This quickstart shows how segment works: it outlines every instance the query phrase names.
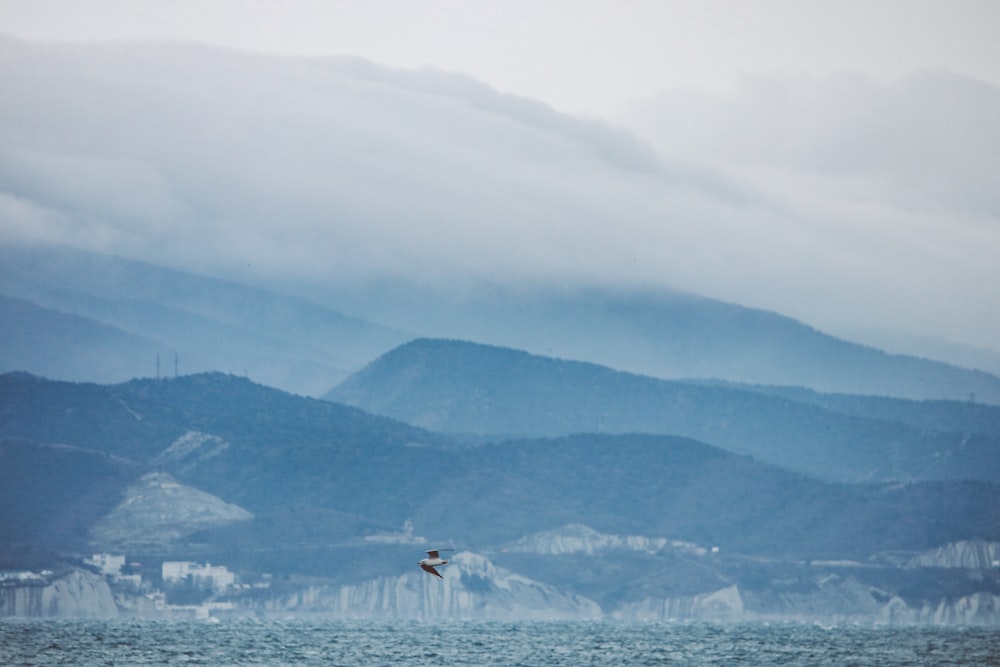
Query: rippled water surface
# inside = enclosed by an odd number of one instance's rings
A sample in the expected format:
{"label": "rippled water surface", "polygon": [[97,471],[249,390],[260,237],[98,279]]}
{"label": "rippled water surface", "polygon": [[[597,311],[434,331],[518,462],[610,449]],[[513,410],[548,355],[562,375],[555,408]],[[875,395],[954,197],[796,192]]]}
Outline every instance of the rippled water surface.
{"label": "rippled water surface", "polygon": [[216,623],[197,621],[64,621],[0,620],[0,665],[534,665],[878,665],[1000,665],[1000,630],[985,628],[877,627],[828,627],[788,624],[719,625],[705,624],[518,623],[376,623],[302,620],[284,621],[229,620]]}

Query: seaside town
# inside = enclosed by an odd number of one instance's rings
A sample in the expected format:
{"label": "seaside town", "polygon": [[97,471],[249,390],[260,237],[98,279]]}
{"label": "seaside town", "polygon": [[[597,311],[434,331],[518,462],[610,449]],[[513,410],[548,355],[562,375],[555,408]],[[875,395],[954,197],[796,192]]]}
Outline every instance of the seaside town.
{"label": "seaside town", "polygon": [[[111,592],[116,607],[124,614],[147,617],[190,618],[206,619],[234,609],[234,603],[218,599],[223,595],[251,588],[269,588],[270,575],[262,575],[260,581],[251,584],[238,581],[236,574],[223,565],[185,561],[163,561],[159,570],[159,577],[149,575],[150,569],[141,563],[128,561],[125,554],[96,553],[82,560],[82,569],[104,578]],[[36,571],[0,571],[0,591],[43,590],[60,577],[52,570]]]}

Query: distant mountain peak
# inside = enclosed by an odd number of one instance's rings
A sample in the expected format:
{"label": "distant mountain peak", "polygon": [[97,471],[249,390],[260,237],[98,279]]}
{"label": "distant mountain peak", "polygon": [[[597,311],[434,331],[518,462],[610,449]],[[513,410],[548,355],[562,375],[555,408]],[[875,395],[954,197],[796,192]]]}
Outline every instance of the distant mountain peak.
{"label": "distant mountain peak", "polygon": [[[855,395],[849,401],[817,398],[816,394],[701,381],[671,380],[617,370],[588,362],[564,360],[493,345],[446,339],[417,339],[386,353],[327,394],[327,398],[435,431],[472,434],[493,438],[533,436],[563,436],[575,433],[648,433],[684,436],[789,469],[830,480],[973,479],[1000,480],[1000,457],[996,453],[1000,435],[1000,407],[980,406],[973,421],[967,403],[939,401],[930,405]],[[916,419],[912,414],[931,408],[941,416]],[[967,430],[973,423],[987,430],[971,438]]]}

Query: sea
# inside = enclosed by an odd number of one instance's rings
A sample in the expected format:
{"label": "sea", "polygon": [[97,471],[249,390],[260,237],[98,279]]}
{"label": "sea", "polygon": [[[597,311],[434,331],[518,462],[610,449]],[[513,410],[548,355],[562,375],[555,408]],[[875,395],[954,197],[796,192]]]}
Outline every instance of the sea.
{"label": "sea", "polygon": [[0,666],[23,665],[235,665],[302,666],[417,665],[421,666],[478,665],[561,666],[598,665],[738,665],[879,666],[1000,665],[1000,629],[982,627],[876,626],[779,623],[729,624],[691,623],[531,622],[351,622],[326,620],[257,620],[253,619],[170,621],[129,620],[93,621],[0,619]]}

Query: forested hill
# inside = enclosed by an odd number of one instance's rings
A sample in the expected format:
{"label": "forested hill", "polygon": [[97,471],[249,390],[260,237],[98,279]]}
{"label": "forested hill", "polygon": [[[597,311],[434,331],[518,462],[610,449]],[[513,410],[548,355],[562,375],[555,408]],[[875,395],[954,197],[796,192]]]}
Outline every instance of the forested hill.
{"label": "forested hill", "polygon": [[143,379],[111,385],[54,381],[23,373],[0,374],[0,436],[34,441],[77,445],[147,463],[188,431],[206,432],[250,446],[267,447],[310,442],[377,448],[406,442],[448,439],[391,419],[371,415],[352,407],[299,396],[254,383],[242,377],[215,372],[167,379]]}
{"label": "forested hill", "polygon": [[[821,481],[677,435],[600,434],[518,439],[475,445],[346,406],[292,395],[233,376],[214,374],[107,385],[54,382],[23,374],[0,375],[0,428],[4,507],[0,517],[0,542],[8,552],[26,553],[63,535],[67,547],[110,535],[120,550],[149,549],[149,526],[130,524],[128,504],[107,512],[147,471],[170,475],[180,484],[229,504],[244,520],[166,539],[157,547],[159,556],[196,553],[215,562],[229,562],[260,571],[314,573],[340,572],[330,551],[369,544],[364,538],[411,523],[417,534],[436,544],[458,543],[468,548],[495,546],[533,533],[579,523],[607,533],[664,536],[738,553],[814,558],[865,558],[882,551],[931,549],[963,539],[1000,540],[1000,486],[988,482],[948,481],[903,484],[835,484]],[[102,530],[95,536],[88,523],[101,518]],[[22,521],[26,517],[37,523],[28,531]],[[351,567],[374,567],[352,559]]]}
{"label": "forested hill", "polygon": [[[1000,407],[978,406],[978,421],[963,421],[967,406],[957,402],[903,402],[910,410],[940,415],[937,421],[916,423],[882,407],[883,399],[853,396],[853,409],[840,409],[834,401],[798,400],[793,392],[781,395],[743,387],[665,380],[621,372],[593,364],[554,359],[507,348],[451,340],[423,339],[400,346],[373,362],[327,394],[327,398],[437,431],[494,435],[549,436],[588,432],[673,434],[692,438],[788,468],[828,479],[855,480],[972,479],[1000,480],[1000,435],[990,425],[1000,421]],[[981,423],[985,431],[968,430]],[[856,406],[871,405],[867,411]]]}
{"label": "forested hill", "polygon": [[[501,285],[465,286],[467,293],[463,299],[451,299],[407,284],[393,285],[382,290],[337,292],[351,311],[429,338],[457,339],[523,350],[540,355],[590,362],[629,372],[670,379],[686,378],[713,379],[757,384],[801,386],[819,391],[925,399],[975,400],[1000,406],[1000,376],[918,356],[893,353],[837,337],[786,315],[663,288],[633,289],[603,287],[568,289],[517,289]],[[996,368],[985,360],[980,369]]]}

